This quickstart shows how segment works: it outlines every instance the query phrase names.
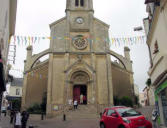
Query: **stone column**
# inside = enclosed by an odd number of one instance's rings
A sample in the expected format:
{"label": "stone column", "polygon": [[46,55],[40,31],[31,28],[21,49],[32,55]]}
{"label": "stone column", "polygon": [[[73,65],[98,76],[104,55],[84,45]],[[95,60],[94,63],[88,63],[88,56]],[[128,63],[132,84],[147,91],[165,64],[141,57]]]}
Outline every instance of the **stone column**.
{"label": "stone column", "polygon": [[47,117],[51,117],[52,115],[52,85],[53,79],[52,81],[53,77],[53,54],[49,56],[49,60],[48,73],[48,79],[47,94],[47,111],[46,114],[47,112]]}
{"label": "stone column", "polygon": [[128,47],[124,47],[124,54],[126,59],[130,60],[130,49]]}
{"label": "stone column", "polygon": [[33,50],[32,52],[33,49],[32,46],[28,46],[27,49],[27,56],[25,61],[24,62],[24,74],[23,79],[24,77],[23,82],[23,90],[22,99],[22,103],[21,107],[22,109],[26,109],[27,108],[26,103],[26,96],[27,86],[28,82],[27,84],[28,80],[28,73],[25,72],[29,70],[30,70],[31,64],[30,66],[32,55]]}
{"label": "stone column", "polygon": [[[65,86],[64,90],[65,88],[65,93],[64,97],[65,95],[64,100],[64,104],[68,104],[68,101],[70,97],[70,85],[69,87],[70,84],[68,82],[68,74],[69,73],[65,72],[65,81],[64,82]],[[68,68],[69,64],[69,53],[66,53],[65,56],[65,70]]]}
{"label": "stone column", "polygon": [[23,86],[22,99],[21,109],[23,110],[26,109],[27,105],[26,107],[26,94],[27,86],[28,74],[24,74],[23,81]]}
{"label": "stone column", "polygon": [[109,99],[107,100],[109,100],[108,104],[111,105],[113,105],[114,104],[113,99],[113,89],[112,76],[112,72],[111,63],[111,59],[109,54],[106,55],[107,59],[107,69],[108,69],[107,73],[108,73],[107,77],[109,77],[107,79],[108,83],[107,81],[108,85],[108,92],[109,94],[108,93]]}
{"label": "stone column", "polygon": [[133,97],[132,100],[135,101],[135,97],[134,99],[135,95],[134,90],[134,80],[133,75],[132,62],[130,56],[130,49],[128,47],[124,47],[124,53],[126,60],[127,58],[128,63],[127,63],[129,68],[128,69],[129,73],[130,71],[130,80],[131,88],[130,89],[132,97]]}

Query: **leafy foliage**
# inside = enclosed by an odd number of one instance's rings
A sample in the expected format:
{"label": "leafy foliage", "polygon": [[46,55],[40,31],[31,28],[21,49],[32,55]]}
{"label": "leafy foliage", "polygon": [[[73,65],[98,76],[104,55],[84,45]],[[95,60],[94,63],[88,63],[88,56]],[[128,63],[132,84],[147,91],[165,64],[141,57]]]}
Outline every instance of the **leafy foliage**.
{"label": "leafy foliage", "polygon": [[128,106],[129,107],[133,107],[133,103],[132,99],[127,96],[125,96],[121,98],[120,101],[121,105]]}
{"label": "leafy foliage", "polygon": [[11,101],[12,105],[12,109],[16,110],[20,110],[21,106],[21,100],[20,100],[16,99],[18,100],[13,100]]}
{"label": "leafy foliage", "polygon": [[121,105],[126,106],[133,107],[133,103],[134,104],[132,100],[132,99],[127,96],[125,96],[121,98],[115,97],[114,98],[114,105],[116,106]]}
{"label": "leafy foliage", "polygon": [[32,105],[32,106],[27,109],[27,111],[31,114],[39,114],[46,113],[47,97],[47,93],[46,92],[43,94],[42,103],[40,104],[36,103]]}
{"label": "leafy foliage", "polygon": [[146,85],[149,86],[151,85],[151,79],[149,77],[146,82]]}
{"label": "leafy foliage", "polygon": [[26,110],[31,114],[41,114],[42,111],[41,108],[40,104],[34,103],[36,104],[34,104],[30,107]]}

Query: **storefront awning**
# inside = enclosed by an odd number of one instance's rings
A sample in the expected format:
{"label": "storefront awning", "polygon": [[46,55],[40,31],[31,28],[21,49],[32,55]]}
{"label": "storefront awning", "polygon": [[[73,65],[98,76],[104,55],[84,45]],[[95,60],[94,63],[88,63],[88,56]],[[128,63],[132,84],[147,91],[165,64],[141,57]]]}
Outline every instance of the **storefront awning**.
{"label": "storefront awning", "polygon": [[21,97],[10,96],[6,96],[6,99],[9,101],[17,100],[21,100]]}

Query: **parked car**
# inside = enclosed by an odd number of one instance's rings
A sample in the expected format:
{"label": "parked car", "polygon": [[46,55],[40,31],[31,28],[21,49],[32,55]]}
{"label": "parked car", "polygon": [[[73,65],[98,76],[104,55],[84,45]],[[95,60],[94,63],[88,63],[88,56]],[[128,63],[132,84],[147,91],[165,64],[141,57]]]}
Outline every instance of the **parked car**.
{"label": "parked car", "polygon": [[1,113],[6,113],[6,107],[1,107]]}
{"label": "parked car", "polygon": [[134,110],[133,108],[121,106],[114,106],[116,107],[106,108],[104,111],[104,112],[101,117],[100,124],[100,128],[152,128],[152,126],[151,122],[148,121],[141,113]]}

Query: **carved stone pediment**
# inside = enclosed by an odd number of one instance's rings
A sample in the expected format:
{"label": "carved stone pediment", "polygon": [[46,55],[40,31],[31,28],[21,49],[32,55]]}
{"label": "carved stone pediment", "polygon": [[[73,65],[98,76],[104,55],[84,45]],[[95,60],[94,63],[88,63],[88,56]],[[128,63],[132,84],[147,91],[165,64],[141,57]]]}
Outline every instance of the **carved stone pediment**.
{"label": "carved stone pediment", "polygon": [[76,84],[84,84],[88,83],[90,78],[89,77],[87,73],[80,71],[76,72],[72,75],[71,81]]}

